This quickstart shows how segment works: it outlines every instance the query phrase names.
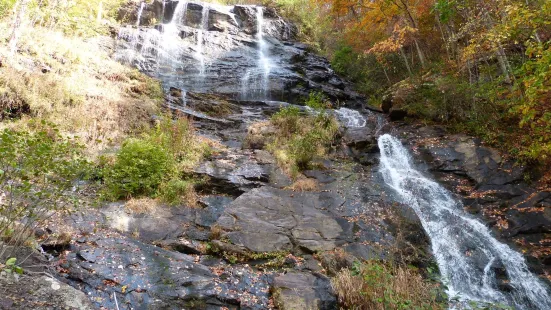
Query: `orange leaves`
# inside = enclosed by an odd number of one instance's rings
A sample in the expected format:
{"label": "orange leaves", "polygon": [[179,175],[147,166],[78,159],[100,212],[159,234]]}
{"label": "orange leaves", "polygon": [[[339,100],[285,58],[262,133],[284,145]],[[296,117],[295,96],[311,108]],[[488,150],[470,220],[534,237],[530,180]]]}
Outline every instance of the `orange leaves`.
{"label": "orange leaves", "polygon": [[[382,59],[386,54],[395,53],[402,47],[407,46],[412,43],[412,38],[420,33],[426,34],[434,31],[434,18],[432,10],[435,0],[310,0],[327,13],[333,21],[336,28],[343,32],[342,40],[358,52],[362,51],[375,54]],[[418,40],[425,40],[419,36]]]}
{"label": "orange leaves", "polygon": [[376,55],[378,59],[382,62],[385,54],[394,53],[396,52],[405,45],[412,41],[413,36],[419,31],[414,28],[407,26],[401,26],[398,24],[396,24],[392,33],[390,37],[385,40],[379,42],[374,45],[371,49],[367,50],[367,53],[372,53]]}

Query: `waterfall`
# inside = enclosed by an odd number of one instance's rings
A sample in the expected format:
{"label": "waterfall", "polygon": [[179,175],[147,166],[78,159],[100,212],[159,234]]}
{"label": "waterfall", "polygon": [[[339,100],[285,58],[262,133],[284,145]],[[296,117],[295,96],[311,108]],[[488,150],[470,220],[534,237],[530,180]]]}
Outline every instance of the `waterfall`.
{"label": "waterfall", "polygon": [[[447,285],[450,301],[459,300],[459,304],[451,308],[470,308],[469,302],[505,304],[520,309],[551,309],[551,297],[545,286],[537,277],[530,273],[522,255],[494,238],[486,226],[469,215],[462,209],[462,205],[453,198],[451,193],[437,183],[426,177],[412,166],[410,155],[399,140],[391,135],[385,134],[379,138],[378,143],[381,152],[380,167],[385,183],[395,190],[403,202],[414,209],[431,241],[432,249],[445,284]],[[510,292],[500,291],[497,286],[495,269],[502,267],[505,271],[511,288]]]}
{"label": "waterfall", "polygon": [[257,12],[256,16],[257,20],[257,36],[259,48],[258,50],[259,54],[259,63],[258,65],[262,73],[262,87],[263,97],[267,98],[268,94],[268,90],[269,76],[271,68],[271,59],[269,59],[267,42],[264,39],[263,31],[264,25],[264,14],[263,7],[257,7]]}
{"label": "waterfall", "polygon": [[241,94],[241,99],[244,100],[248,99],[249,85],[250,77],[251,73],[250,70],[247,70],[247,71],[241,79],[240,83],[241,87],[240,96]]}
{"label": "waterfall", "polygon": [[349,127],[353,127],[358,128],[365,127],[367,122],[366,118],[362,116],[360,112],[358,111],[346,108],[344,108],[344,107],[334,111],[342,122],[344,126]]}
{"label": "waterfall", "polygon": [[146,4],[144,3],[146,2],[141,2],[140,5],[137,16],[136,26],[138,27],[140,26],[141,18],[142,14]]}
{"label": "waterfall", "polygon": [[[264,38],[264,12],[263,7],[257,6],[256,9],[256,22],[257,30],[256,37],[258,46],[257,53],[257,63],[255,68],[249,68],[241,79],[241,99],[269,99],[269,80],[270,72],[274,66],[273,66],[271,58],[269,56],[268,42]],[[254,90],[251,92],[251,88]]]}
{"label": "waterfall", "polygon": [[202,81],[205,77],[205,58],[203,50],[204,41],[204,37],[203,37],[208,30],[208,23],[209,13],[210,9],[206,3],[204,3],[202,8],[201,27],[197,33],[196,52],[195,56],[199,62],[200,67],[199,70],[199,75]]}
{"label": "waterfall", "polygon": [[162,0],[162,8],[161,23],[164,23],[165,17],[166,1],[167,0]]}

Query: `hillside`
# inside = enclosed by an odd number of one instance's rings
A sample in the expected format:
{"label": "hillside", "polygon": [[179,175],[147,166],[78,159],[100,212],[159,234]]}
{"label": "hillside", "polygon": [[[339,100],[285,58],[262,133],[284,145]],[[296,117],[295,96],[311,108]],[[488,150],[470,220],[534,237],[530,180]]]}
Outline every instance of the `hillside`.
{"label": "hillside", "polygon": [[551,204],[548,130],[550,6],[544,1],[319,1],[299,0],[206,2],[175,0],[116,0],[70,1],[0,0],[0,309],[551,309]]}

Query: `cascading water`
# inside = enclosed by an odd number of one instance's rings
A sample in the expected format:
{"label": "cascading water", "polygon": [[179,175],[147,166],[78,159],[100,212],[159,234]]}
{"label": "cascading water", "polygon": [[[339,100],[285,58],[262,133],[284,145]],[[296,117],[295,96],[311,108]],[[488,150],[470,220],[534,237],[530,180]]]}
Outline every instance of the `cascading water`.
{"label": "cascading water", "polygon": [[[513,306],[517,309],[551,309],[551,297],[545,286],[537,277],[530,273],[522,255],[496,240],[486,226],[463,211],[461,204],[455,200],[447,190],[418,171],[413,166],[408,152],[397,138],[387,134],[379,137],[378,144],[381,151],[380,167],[385,183],[394,189],[405,204],[413,208],[431,240],[432,250],[439,266],[445,284],[447,284],[450,301],[459,300],[459,303],[451,308],[470,308],[470,302],[504,304]],[[510,292],[499,290],[495,270],[502,267],[505,271],[510,285]]]}
{"label": "cascading water", "polygon": [[268,90],[269,77],[271,66],[271,61],[268,55],[267,43],[264,39],[263,31],[264,25],[264,12],[262,7],[257,7],[257,35],[259,47],[259,67],[262,72],[262,86],[263,96],[266,97]]}
{"label": "cascading water", "polygon": [[187,91],[183,90],[182,93],[182,103],[183,107],[187,107]]}
{"label": "cascading water", "polygon": [[[263,7],[256,7],[256,20],[257,32],[256,37],[258,46],[257,53],[258,57],[256,67],[249,69],[241,79],[241,99],[268,99],[269,95],[269,79],[271,70],[274,66],[272,60],[269,56],[269,46],[264,37],[264,12]],[[253,92],[251,92],[251,88],[253,88]]]}
{"label": "cascading water", "polygon": [[146,2],[141,2],[138,12],[137,17],[136,26],[138,27],[140,26],[141,18],[144,9],[146,4],[144,3]]}
{"label": "cascading water", "polygon": [[195,56],[199,62],[199,75],[202,81],[204,80],[205,76],[205,58],[203,50],[204,40],[204,36],[208,30],[208,20],[210,8],[205,4],[202,8],[201,25],[201,29],[197,33],[196,52]]}
{"label": "cascading water", "polygon": [[346,108],[341,108],[337,110],[335,110],[335,112],[338,117],[342,121],[344,126],[349,127],[353,127],[358,128],[365,127],[367,122],[366,118],[358,111]]}

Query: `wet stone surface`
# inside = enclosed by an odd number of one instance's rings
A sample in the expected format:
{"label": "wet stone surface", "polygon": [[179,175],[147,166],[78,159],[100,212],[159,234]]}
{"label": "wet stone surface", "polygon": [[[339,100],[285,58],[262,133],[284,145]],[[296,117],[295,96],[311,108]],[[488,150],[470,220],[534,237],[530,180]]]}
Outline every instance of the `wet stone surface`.
{"label": "wet stone surface", "polygon": [[[464,200],[466,208],[491,224],[501,237],[516,244],[532,258],[530,267],[541,274],[551,271],[548,237],[551,232],[551,195],[538,192],[523,181],[524,168],[513,165],[494,150],[467,136],[449,136],[439,128],[386,123],[380,114],[361,110],[364,127],[345,126],[357,120],[337,115],[341,123],[340,141],[329,159],[303,174],[319,183],[313,192],[291,191],[292,180],[278,167],[275,157],[262,149],[262,141],[246,141],[248,135],[271,135],[274,130],[265,121],[285,103],[265,100],[274,99],[298,103],[313,90],[322,91],[332,101],[344,102],[351,107],[361,105],[365,99],[351,90],[351,84],[337,76],[331,69],[327,60],[312,53],[307,46],[294,42],[293,28],[272,10],[263,10],[265,44],[273,66],[266,83],[260,83],[265,72],[258,71],[259,48],[257,8],[250,6],[223,7],[203,4],[189,5],[172,41],[174,46],[153,44],[165,34],[178,6],[177,1],[166,1],[163,17],[161,2],[155,1],[144,9],[140,28],[122,29],[116,56],[154,76],[160,77],[167,92],[166,107],[193,119],[198,134],[219,144],[212,156],[195,167],[194,174],[205,180],[197,189],[200,195],[198,207],[162,206],[142,213],[128,211],[123,201],[80,211],[59,220],[75,231],[66,247],[58,251],[53,262],[58,279],[85,293],[94,308],[115,309],[115,295],[118,303],[132,309],[317,309],[337,309],[336,300],[327,277],[361,259],[391,259],[390,249],[403,239],[423,253],[415,264],[421,266],[430,260],[429,243],[417,217],[411,209],[401,204],[392,189],[386,186],[378,171],[379,151],[376,138],[387,131],[399,136],[412,151],[419,166]],[[172,48],[182,51],[177,61],[163,63],[157,55]],[[204,71],[197,53],[200,35],[202,40]],[[136,58],[126,57],[136,48],[144,52]],[[149,25],[154,18],[166,25]],[[208,8],[208,20],[204,24],[203,11]],[[503,269],[497,265],[492,267],[498,275]],[[0,297],[0,307],[10,302]],[[504,277],[500,285],[507,289]]]}

